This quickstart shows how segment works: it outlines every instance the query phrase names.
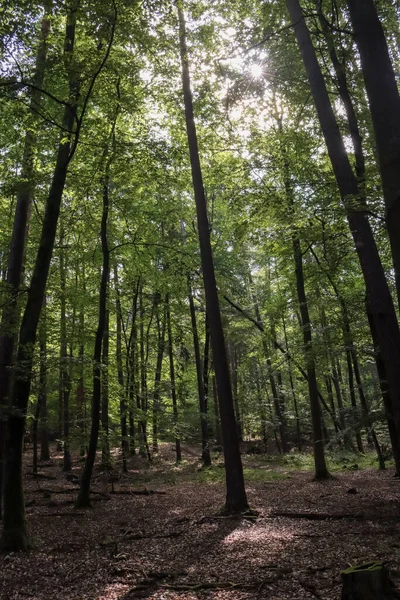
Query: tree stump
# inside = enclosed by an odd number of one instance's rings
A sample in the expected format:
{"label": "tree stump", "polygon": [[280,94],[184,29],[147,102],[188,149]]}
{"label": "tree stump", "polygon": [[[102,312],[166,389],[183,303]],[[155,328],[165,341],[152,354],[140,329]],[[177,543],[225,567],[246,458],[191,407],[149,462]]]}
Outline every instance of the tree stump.
{"label": "tree stump", "polygon": [[393,584],[390,578],[388,570],[381,561],[376,561],[348,568],[342,572],[342,600],[394,600],[399,598],[395,591]]}

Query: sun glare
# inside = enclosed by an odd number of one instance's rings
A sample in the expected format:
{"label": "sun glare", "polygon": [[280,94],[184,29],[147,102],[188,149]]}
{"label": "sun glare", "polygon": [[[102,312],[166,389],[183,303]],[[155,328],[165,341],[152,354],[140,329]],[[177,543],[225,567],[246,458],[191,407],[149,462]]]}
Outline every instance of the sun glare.
{"label": "sun glare", "polygon": [[250,72],[251,76],[255,79],[258,79],[262,77],[263,73],[263,69],[261,65],[255,63],[250,66]]}

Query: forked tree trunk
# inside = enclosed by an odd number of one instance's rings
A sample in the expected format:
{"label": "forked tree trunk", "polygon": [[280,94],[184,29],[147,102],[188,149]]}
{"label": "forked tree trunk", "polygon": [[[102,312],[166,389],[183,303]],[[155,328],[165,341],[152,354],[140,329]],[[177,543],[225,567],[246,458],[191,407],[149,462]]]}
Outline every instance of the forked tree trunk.
{"label": "forked tree trunk", "polygon": [[196,208],[202,267],[205,292],[207,313],[209,318],[210,331],[214,365],[216,375],[224,446],[226,482],[227,490],[225,507],[227,511],[232,512],[247,510],[248,506],[244,482],[242,465],[234,411],[231,385],[216,282],[210,237],[210,233],[197,138],[194,116],[192,95],[191,91],[185,24],[181,0],[179,0],[178,5],[180,50],[182,67],[182,77],[186,124]]}

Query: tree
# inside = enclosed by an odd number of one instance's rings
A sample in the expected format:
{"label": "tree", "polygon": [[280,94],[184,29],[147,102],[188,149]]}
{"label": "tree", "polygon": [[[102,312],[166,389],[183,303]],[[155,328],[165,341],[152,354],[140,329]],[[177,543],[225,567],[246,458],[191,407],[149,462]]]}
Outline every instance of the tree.
{"label": "tree", "polygon": [[360,193],[357,180],[352,170],[318,62],[299,2],[295,0],[287,0],[287,6],[293,23],[296,36],[306,70],[311,90],[324,136],[333,170],[342,199],[346,207],[348,221],[362,270],[372,313],[376,328],[376,333],[385,366],[398,435],[400,431],[400,350],[400,333],[393,302],[365,208],[360,203]]}
{"label": "tree", "polygon": [[233,402],[225,342],[219,306],[219,302],[211,247],[207,209],[200,162],[190,83],[188,56],[186,44],[186,34],[184,17],[181,4],[178,4],[180,49],[181,55],[183,92],[184,98],[186,124],[196,208],[207,312],[209,320],[211,342],[217,385],[224,449],[227,491],[225,509],[229,512],[245,511],[248,507],[243,475]]}
{"label": "tree", "polygon": [[400,142],[400,95],[383,28],[379,18],[377,8],[372,0],[348,0],[347,4],[349,8],[356,42],[359,50],[366,89],[369,101],[377,148],[379,166],[386,209],[386,220],[395,271],[398,301],[400,306]]}

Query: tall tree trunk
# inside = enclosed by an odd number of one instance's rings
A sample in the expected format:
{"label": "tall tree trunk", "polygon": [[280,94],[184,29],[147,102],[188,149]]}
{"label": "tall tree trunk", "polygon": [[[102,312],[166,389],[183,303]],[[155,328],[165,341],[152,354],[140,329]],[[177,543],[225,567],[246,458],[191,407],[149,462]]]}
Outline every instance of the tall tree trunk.
{"label": "tall tree trunk", "polygon": [[346,357],[348,376],[349,389],[351,405],[353,410],[353,425],[355,428],[357,448],[360,453],[364,452],[360,431],[359,416],[357,413],[357,405],[355,393],[354,376],[353,367],[350,350],[347,346],[345,349],[346,353]]}
{"label": "tall tree trunk", "polygon": [[38,403],[40,397],[40,421],[39,425],[40,445],[40,461],[47,461],[50,459],[50,455],[48,433],[48,421],[47,398],[47,338],[46,315],[46,294],[43,300],[43,304],[39,329],[40,362],[39,383],[39,392]]}
{"label": "tall tree trunk", "polygon": [[227,511],[232,512],[245,510],[248,506],[244,482],[239,443],[237,433],[229,371],[217,289],[210,237],[210,233],[196,131],[190,82],[188,55],[186,44],[186,37],[185,24],[181,0],[179,0],[178,7],[180,47],[182,70],[182,77],[186,124],[197,216],[198,228],[207,313],[209,318],[212,350],[217,383],[224,446],[226,481],[227,491],[225,507]]}
{"label": "tall tree trunk", "polygon": [[208,321],[207,312],[205,318],[205,338],[204,343],[203,374],[204,402],[205,410],[207,417],[207,440],[209,441],[212,436],[212,432],[211,423],[208,417],[209,409],[209,383],[210,341],[210,331]]}
{"label": "tall tree trunk", "polygon": [[164,353],[166,326],[166,303],[164,299],[163,306],[164,304],[163,311],[162,322],[161,324],[157,313],[157,315],[158,346],[157,347],[157,356],[153,397],[153,437],[152,441],[153,449],[153,453],[158,452],[158,416],[160,409],[160,389],[162,370],[162,365]]}
{"label": "tall tree trunk", "polygon": [[219,406],[217,392],[217,388],[215,375],[213,375],[212,378],[213,401],[214,403],[215,425],[215,438],[217,445],[222,447],[223,445],[221,426],[220,419],[219,410]]}
{"label": "tall tree trunk", "polygon": [[[264,336],[263,341],[263,348],[267,366],[268,376],[271,388],[276,417],[278,421],[279,430],[282,448],[278,451],[285,453],[289,452],[289,448],[287,440],[286,423],[285,415],[282,411],[279,399],[278,389],[275,378],[274,371],[270,357],[270,354],[267,341]],[[264,332],[264,327],[257,299],[253,295],[254,309],[258,325],[262,328]],[[250,285],[252,282],[250,276]]]}
{"label": "tall tree trunk", "polygon": [[103,205],[100,235],[103,261],[99,297],[99,312],[98,323],[96,332],[93,359],[93,384],[91,429],[88,450],[76,504],[77,507],[83,507],[90,506],[90,487],[92,475],[96,454],[100,424],[101,394],[101,370],[102,347],[106,325],[107,305],[107,291],[109,279],[110,267],[110,260],[107,233],[107,227],[109,208],[109,192],[110,178],[109,173],[110,161],[107,162],[103,184]]}
{"label": "tall tree trunk", "polygon": [[304,280],[303,257],[301,249],[301,244],[296,225],[295,200],[291,178],[289,160],[283,138],[283,127],[282,118],[276,110],[276,119],[281,138],[280,150],[283,162],[283,182],[287,201],[293,222],[292,229],[292,243],[295,271],[297,297],[299,305],[303,338],[303,344],[307,375],[312,424],[315,471],[315,478],[319,480],[328,479],[329,475],[325,460],[323,440],[327,441],[327,434],[319,401],[311,323]]}
{"label": "tall tree trunk", "polygon": [[[79,378],[76,393],[76,400],[78,420],[79,437],[80,447],[80,455],[82,458],[85,454],[86,448],[86,404],[85,381],[85,345],[84,341],[85,335],[85,318],[83,308],[81,308],[79,312],[78,328],[79,342],[78,360],[79,368]],[[82,268],[82,291],[84,295],[86,293],[85,272],[84,268]],[[78,278],[77,280],[77,289],[78,287]]]}
{"label": "tall tree trunk", "polygon": [[311,325],[308,308],[307,298],[304,283],[304,277],[300,241],[295,234],[292,239],[296,276],[296,287],[302,322],[302,326],[304,349],[308,382],[310,404],[312,421],[315,470],[315,478],[318,480],[328,479],[329,475],[325,459],[323,444],[321,414],[321,410],[318,398],[318,394],[312,337]]}
{"label": "tall tree trunk", "polygon": [[[345,109],[354,151],[356,172],[360,191],[360,202],[366,204],[365,191],[365,159],[362,144],[362,139],[358,124],[358,121],[354,105],[348,86],[345,65],[340,62],[336,52],[332,31],[327,20],[323,14],[322,5],[318,0],[316,0],[316,5],[319,17],[320,24],[326,39],[331,60],[334,67],[337,80],[339,93]],[[349,347],[350,351],[359,394],[362,411],[367,428],[367,433],[370,434],[377,453],[380,469],[384,469],[385,467],[381,451],[375,432],[370,420],[368,408],[362,385],[357,356],[350,330],[350,320],[348,316],[346,304],[338,289],[329,273],[328,278],[341,305],[345,330],[345,337],[348,336],[349,340]],[[321,266],[317,256],[314,251],[312,251],[319,265]]]}
{"label": "tall tree trunk", "polygon": [[15,214],[7,264],[6,280],[7,301],[3,303],[0,331],[0,475],[0,519],[2,518],[3,500],[3,482],[6,432],[6,420],[2,408],[7,405],[12,372],[11,368],[14,356],[14,348],[18,326],[19,313],[18,306],[19,291],[21,283],[26,244],[27,230],[33,191],[34,157],[37,136],[36,131],[38,120],[37,114],[40,110],[42,102],[42,92],[47,56],[47,41],[50,28],[50,17],[52,9],[52,0],[46,0],[45,5],[45,13],[42,19],[40,39],[36,57],[35,72],[33,80],[34,86],[31,90],[30,108],[31,112],[30,119],[25,137],[20,181],[18,187]]}
{"label": "tall tree trunk", "polygon": [[202,459],[204,466],[211,466],[211,459],[208,435],[207,414],[207,409],[205,399],[203,380],[203,372],[200,353],[200,348],[197,325],[196,314],[192,290],[189,275],[188,278],[188,292],[191,320],[195,358],[199,403],[202,447]]}
{"label": "tall tree trunk", "polygon": [[[63,123],[63,134],[59,144],[55,169],[47,200],[39,245],[19,334],[19,340],[16,363],[17,367],[12,395],[13,412],[8,421],[6,445],[6,462],[4,472],[4,524],[0,546],[5,551],[26,550],[29,546],[26,523],[22,476],[22,445],[25,426],[25,418],[29,399],[32,371],[33,355],[39,319],[42,306],[55,239],[60,208],[69,163],[72,157],[71,148],[71,132],[73,128],[75,113],[73,105],[69,104],[65,108]],[[65,50],[66,60],[72,60],[75,36],[76,14],[75,0],[69,7],[66,25]],[[72,103],[78,92],[78,85],[75,79],[76,74],[70,69],[69,84]]]}
{"label": "tall tree trunk", "polygon": [[168,339],[168,350],[170,370],[171,393],[173,409],[173,423],[175,440],[176,458],[177,463],[181,463],[181,452],[180,435],[178,417],[178,411],[175,376],[175,369],[173,351],[173,343],[171,321],[170,309],[169,294],[166,294],[166,306],[167,331]]}
{"label": "tall tree trunk", "polygon": [[143,302],[143,287],[140,283],[139,292],[139,311],[140,315],[139,330],[139,341],[140,363],[140,392],[141,400],[140,404],[141,414],[141,429],[139,451],[142,456],[147,456],[148,460],[151,460],[151,456],[147,438],[147,419],[148,403],[147,380],[147,362],[145,358],[145,347],[144,324],[144,316],[145,314]]}
{"label": "tall tree trunk", "polygon": [[289,353],[289,348],[287,334],[286,326],[286,322],[284,316],[282,316],[282,322],[285,342],[286,356],[288,367],[290,386],[291,389],[296,419],[296,430],[297,444],[299,452],[301,451],[301,430],[299,414],[298,407],[297,397],[294,386],[292,370],[292,364],[291,357]]}
{"label": "tall tree trunk", "polygon": [[371,311],[368,296],[366,296],[366,310],[371,331],[375,353],[375,357],[379,380],[388,426],[389,433],[397,475],[400,476],[400,447],[395,420],[393,414],[393,405],[390,396],[390,391],[387,380],[384,362],[382,358],[377,336],[374,319]]}
{"label": "tall tree trunk", "polygon": [[398,299],[400,306],[400,147],[400,95],[385,36],[378,14],[374,0],[347,0],[354,31],[355,39],[359,50],[366,89],[369,101],[376,143],[384,197],[386,209],[386,222],[394,264]]}
{"label": "tall tree trunk", "polygon": [[264,450],[265,454],[267,451],[267,444],[268,440],[267,429],[267,416],[265,407],[262,395],[261,386],[258,368],[257,367],[257,363],[254,363],[253,377],[254,377],[256,384],[258,404],[259,408],[260,420],[260,425],[261,439],[263,440]]}
{"label": "tall tree trunk", "polygon": [[234,403],[235,414],[237,426],[238,436],[239,442],[243,442],[243,437],[242,426],[239,403],[239,388],[238,365],[238,351],[236,346],[234,343],[233,348],[228,346],[228,357],[230,353],[231,360],[232,388]]}
{"label": "tall tree trunk", "polygon": [[[138,396],[137,389],[138,391],[139,381],[136,375],[137,371],[138,356],[136,351],[137,345],[137,330],[136,321],[138,310],[138,306],[140,279],[138,279],[135,291],[133,298],[132,311],[131,329],[127,345],[126,362],[128,377],[126,396],[129,398],[129,451],[131,455],[134,455],[136,451],[135,446],[135,436],[134,409]],[[140,438],[140,431],[141,427],[140,422],[138,419],[138,433]],[[140,402],[138,407],[140,409]]]}
{"label": "tall tree trunk", "polygon": [[333,110],[309,32],[298,0],[286,0],[291,18],[294,23],[295,32],[307,73],[312,93],[331,162],[341,196],[347,210],[347,217],[361,267],[369,300],[369,305],[386,374],[389,393],[392,404],[397,434],[400,432],[400,331],[392,299],[367,215],[359,201],[360,191],[356,178],[352,170],[340,131]]}
{"label": "tall tree trunk", "polygon": [[59,393],[59,434],[63,439],[63,471],[67,472],[71,471],[72,465],[69,444],[69,400],[71,384],[70,379],[67,346],[66,305],[66,271],[64,249],[65,237],[63,224],[61,222],[60,231],[60,248],[59,255],[60,277],[60,370]]}
{"label": "tall tree trunk", "polygon": [[108,470],[111,466],[110,448],[109,437],[109,375],[108,371],[109,359],[109,309],[106,309],[105,325],[103,338],[101,376],[101,414],[102,436],[102,467]]}
{"label": "tall tree trunk", "polygon": [[116,357],[118,384],[119,386],[121,439],[122,461],[122,469],[125,474],[127,472],[128,440],[127,415],[127,404],[125,392],[122,356],[122,311],[118,286],[118,268],[116,263],[114,266],[114,284],[116,292],[116,323],[117,327],[116,344]]}

